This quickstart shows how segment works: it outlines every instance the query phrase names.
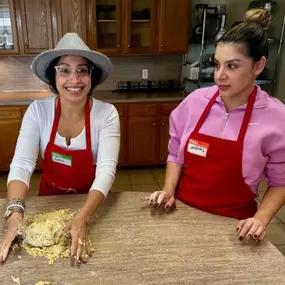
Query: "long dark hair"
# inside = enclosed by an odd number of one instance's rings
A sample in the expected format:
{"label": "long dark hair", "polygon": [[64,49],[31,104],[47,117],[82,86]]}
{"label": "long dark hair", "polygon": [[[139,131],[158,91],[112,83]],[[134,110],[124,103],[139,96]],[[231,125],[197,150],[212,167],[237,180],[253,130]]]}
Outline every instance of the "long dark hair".
{"label": "long dark hair", "polygon": [[233,27],[221,36],[216,43],[239,43],[244,45],[245,49],[245,54],[250,57],[256,62],[260,60],[263,56],[267,58],[268,56],[268,51],[267,30],[270,25],[271,17],[267,10],[263,9],[252,9],[247,11],[244,17],[244,22],[237,25]]}

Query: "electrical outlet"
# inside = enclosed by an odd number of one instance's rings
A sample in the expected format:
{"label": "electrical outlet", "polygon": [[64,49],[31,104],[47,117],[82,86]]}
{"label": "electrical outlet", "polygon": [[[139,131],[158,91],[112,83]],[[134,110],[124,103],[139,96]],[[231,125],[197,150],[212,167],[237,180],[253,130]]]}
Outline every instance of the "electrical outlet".
{"label": "electrical outlet", "polygon": [[148,69],[143,69],[142,72],[142,79],[148,79]]}

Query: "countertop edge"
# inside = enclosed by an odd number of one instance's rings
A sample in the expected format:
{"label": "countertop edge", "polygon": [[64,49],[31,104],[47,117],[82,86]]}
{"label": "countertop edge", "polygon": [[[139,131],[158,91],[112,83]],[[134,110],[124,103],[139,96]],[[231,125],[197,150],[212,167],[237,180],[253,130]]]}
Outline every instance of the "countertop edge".
{"label": "countertop edge", "polygon": [[[159,102],[165,102],[182,101],[187,97],[186,92],[182,91],[171,92],[171,91],[162,92],[134,93],[114,93],[111,91],[98,91],[93,97],[101,101],[110,103],[114,104],[119,103],[136,103]],[[23,92],[25,91],[20,92],[16,91],[17,92],[0,92],[0,106],[5,106],[30,105],[33,101],[49,98],[55,95],[50,92]],[[14,100],[11,100],[11,94],[14,93]]]}

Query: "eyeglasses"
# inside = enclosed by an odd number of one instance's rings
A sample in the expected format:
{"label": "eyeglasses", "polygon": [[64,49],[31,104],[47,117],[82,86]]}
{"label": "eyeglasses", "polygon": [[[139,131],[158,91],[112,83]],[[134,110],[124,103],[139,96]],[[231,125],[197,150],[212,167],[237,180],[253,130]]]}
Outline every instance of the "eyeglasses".
{"label": "eyeglasses", "polygon": [[61,65],[57,66],[55,66],[55,71],[56,69],[57,74],[65,78],[70,79],[73,74],[75,74],[76,77],[82,79],[90,78],[91,76],[93,67],[83,66],[78,67],[74,70],[67,66]]}

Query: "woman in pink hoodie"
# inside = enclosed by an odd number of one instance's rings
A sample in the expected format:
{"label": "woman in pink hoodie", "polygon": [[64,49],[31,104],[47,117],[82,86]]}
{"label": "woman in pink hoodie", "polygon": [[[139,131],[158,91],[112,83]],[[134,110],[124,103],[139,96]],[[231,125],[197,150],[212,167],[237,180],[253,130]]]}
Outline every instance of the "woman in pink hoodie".
{"label": "woman in pink hoodie", "polygon": [[[215,54],[215,86],[194,91],[172,112],[170,119],[170,139],[165,182],[163,190],[152,193],[149,198],[150,204],[155,205],[163,203],[166,209],[174,206],[176,198],[189,205],[208,212],[238,219],[237,229],[237,235],[240,240],[246,236],[258,241],[264,239],[269,222],[285,201],[285,106],[279,101],[260,89],[255,83],[256,77],[263,71],[268,53],[266,28],[270,22],[270,15],[264,9],[254,9],[248,11],[245,16],[245,21],[225,33],[217,42]],[[258,210],[255,199],[258,193],[259,182],[267,179],[268,187]]]}

